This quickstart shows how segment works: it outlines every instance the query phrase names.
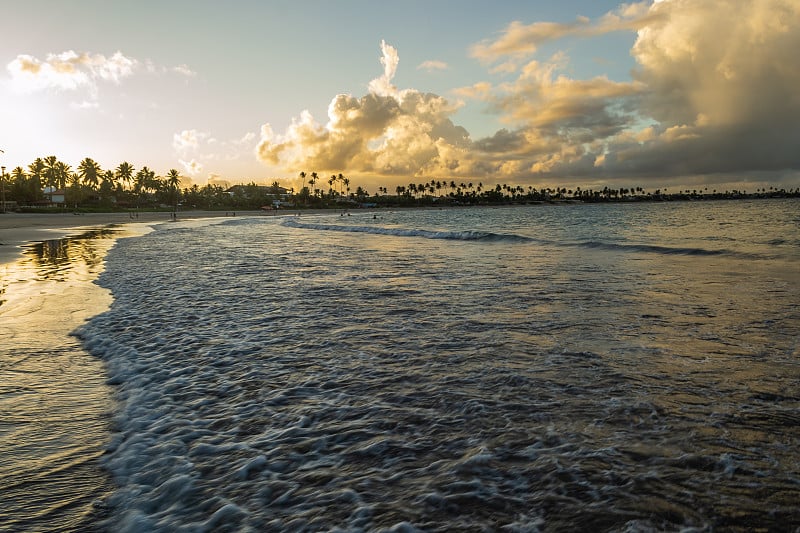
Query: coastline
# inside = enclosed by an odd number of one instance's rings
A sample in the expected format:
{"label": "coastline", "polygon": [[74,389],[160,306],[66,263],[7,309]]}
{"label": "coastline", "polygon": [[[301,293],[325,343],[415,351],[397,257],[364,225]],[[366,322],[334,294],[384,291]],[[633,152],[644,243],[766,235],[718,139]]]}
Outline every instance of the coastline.
{"label": "coastline", "polygon": [[[77,235],[87,231],[113,226],[129,224],[155,224],[171,221],[172,211],[145,211],[132,218],[130,212],[73,213],[0,213],[0,266],[11,264],[21,257],[25,247],[34,243]],[[642,201],[661,203],[688,201],[770,200],[792,198],[796,195],[750,195],[728,196],[718,194],[711,197],[697,197],[677,195],[663,196],[655,198],[589,202],[572,199],[541,201],[519,204],[512,203],[490,204],[402,205],[380,205],[365,210],[379,212],[396,209],[453,209],[479,207],[501,208],[522,205],[596,205],[609,203],[636,204]],[[276,211],[244,210],[232,212],[198,210],[178,211],[178,220],[186,220],[208,218],[227,218],[235,216],[289,216],[297,214],[315,214],[351,211],[347,208],[316,208],[296,209],[287,208]]]}
{"label": "coastline", "polygon": [[[99,464],[110,438],[109,418],[114,404],[113,391],[108,384],[105,362],[89,355],[72,332],[90,318],[108,309],[112,302],[111,293],[93,282],[104,269],[104,259],[119,236],[139,234],[148,226],[170,222],[171,212],[145,212],[132,219],[128,213],[52,214],[0,213],[0,330],[0,412],[14,415],[0,421],[0,448],[6,458],[14,458],[0,466],[0,485],[5,487],[8,507],[0,522],[14,530],[62,530],[75,531],[91,529],[104,510],[95,506],[114,490],[111,479]],[[193,211],[178,213],[178,221],[227,217],[225,212]],[[236,216],[263,216],[263,212],[237,212]]]}
{"label": "coastline", "polygon": [[0,471],[0,485],[7,487],[9,526],[12,530],[85,530],[91,527],[99,510],[93,505],[114,489],[110,480],[99,464],[110,434],[108,416],[113,404],[112,392],[107,384],[104,363],[88,355],[71,332],[89,318],[107,309],[111,303],[111,293],[92,282],[103,268],[103,259],[114,242],[113,238],[80,237],[85,232],[121,223],[114,215],[93,216],[0,214],[0,321],[3,325],[0,331],[0,412],[11,414],[1,424],[0,445],[9,460]]}
{"label": "coastline", "polygon": [[[38,242],[62,238],[101,228],[135,223],[154,224],[171,221],[171,212],[140,212],[137,218],[131,218],[128,212],[110,212],[108,213],[94,213],[76,214],[70,213],[58,214],[0,213],[0,265],[12,263],[21,258],[25,247]],[[229,213],[214,211],[187,211],[178,213],[178,220],[205,218],[229,217]],[[264,216],[264,212],[250,211],[237,212],[237,216]]]}
{"label": "coastline", "polygon": [[[8,273],[20,275],[4,296],[13,300],[0,306],[0,353],[8,362],[0,369],[0,411],[13,413],[0,432],[0,448],[14,460],[0,466],[0,484],[9,488],[4,494],[13,530],[99,530],[115,523],[134,523],[141,516],[141,528],[163,518],[176,526],[185,514],[196,511],[178,506],[190,501],[182,492],[178,503],[159,489],[163,480],[148,477],[163,466],[165,479],[180,479],[162,465],[191,464],[221,474],[206,486],[223,486],[231,494],[272,494],[267,468],[273,457],[292,452],[293,443],[258,441],[263,448],[250,448],[240,453],[189,453],[165,459],[148,451],[169,448],[160,441],[179,440],[185,426],[178,416],[174,425],[160,416],[154,419],[151,408],[172,405],[165,399],[151,401],[151,393],[163,390],[183,392],[192,397],[219,390],[226,392],[215,396],[214,405],[223,407],[208,414],[209,424],[221,419],[233,421],[227,426],[221,424],[215,437],[248,446],[253,439],[248,428],[306,419],[320,412],[334,416],[328,405],[340,405],[339,401],[294,410],[294,402],[263,408],[263,395],[249,393],[253,376],[265,375],[259,365],[240,371],[241,365],[248,365],[249,358],[240,356],[252,348],[264,346],[265,353],[286,358],[280,378],[298,373],[295,360],[320,345],[320,361],[330,360],[331,383],[348,383],[343,390],[349,399],[364,381],[351,379],[350,372],[362,372],[366,358],[352,357],[350,366],[343,366],[335,350],[328,355],[316,329],[307,327],[307,318],[321,309],[328,313],[321,322],[333,332],[324,338],[334,338],[341,331],[340,316],[353,316],[371,330],[388,336],[358,335],[361,327],[357,321],[350,324],[341,349],[357,353],[350,342],[363,342],[363,353],[376,355],[372,371],[362,373],[375,390],[382,388],[388,392],[377,400],[381,406],[398,404],[398,423],[422,426],[416,419],[408,421],[404,404],[397,402],[396,382],[384,380],[386,362],[398,360],[391,335],[401,327],[402,331],[417,331],[417,325],[437,324],[437,309],[455,309],[460,331],[448,333],[447,345],[438,339],[438,330],[432,329],[429,337],[405,352],[398,365],[412,363],[420,370],[407,378],[413,383],[425,383],[431,367],[426,356],[430,346],[449,358],[437,367],[454,374],[430,381],[445,383],[440,388],[431,387],[444,406],[452,405],[453,382],[465,384],[454,393],[476,399],[480,408],[466,411],[457,408],[433,413],[438,419],[452,417],[460,421],[465,416],[484,427],[484,420],[500,420],[519,412],[519,387],[540,386],[549,398],[558,398],[568,386],[570,391],[578,391],[572,411],[562,417],[560,401],[545,406],[547,417],[532,419],[531,426],[520,429],[520,435],[547,435],[555,418],[559,434],[567,435],[553,447],[541,445],[548,465],[558,461],[584,464],[585,457],[594,460],[598,448],[606,449],[608,443],[615,454],[609,457],[601,457],[601,469],[611,464],[623,474],[647,484],[655,468],[660,475],[676,478],[686,500],[678,498],[679,507],[670,507],[671,513],[682,513],[680,505],[685,505],[687,518],[702,526],[707,517],[693,512],[694,501],[704,502],[705,509],[718,500],[716,492],[698,489],[694,480],[700,478],[704,487],[718,483],[726,497],[738,497],[739,477],[743,482],[762,483],[762,479],[776,478],[775,482],[757,486],[757,491],[774,491],[779,521],[790,515],[793,498],[779,467],[795,459],[776,443],[754,442],[749,431],[731,452],[732,459],[722,456],[716,444],[727,429],[744,433],[747,429],[738,418],[712,429],[720,432],[708,436],[711,445],[704,449],[703,442],[669,440],[673,421],[688,421],[686,431],[701,427],[706,415],[692,411],[688,418],[681,402],[674,402],[674,395],[707,399],[706,390],[716,391],[724,414],[739,406],[735,401],[744,397],[742,407],[746,412],[764,414],[764,422],[754,428],[768,435],[791,436],[781,428],[792,407],[769,364],[791,366],[792,349],[797,347],[789,337],[795,316],[791,289],[797,285],[760,268],[758,279],[746,280],[746,269],[736,267],[742,264],[760,264],[725,254],[672,254],[677,249],[674,241],[645,241],[665,246],[646,251],[620,254],[590,246],[515,246],[516,254],[502,263],[509,266],[491,275],[497,281],[487,290],[485,276],[497,263],[498,254],[508,254],[510,246],[425,240],[416,246],[400,241],[386,249],[388,253],[374,247],[349,247],[363,240],[361,235],[293,230],[269,232],[294,210],[277,211],[272,221],[255,218],[273,214],[236,212],[253,223],[229,224],[230,232],[214,230],[222,234],[224,246],[197,246],[219,241],[192,241],[191,250],[219,250],[219,255],[202,254],[206,264],[215,267],[201,273],[192,269],[174,269],[182,275],[173,277],[168,266],[194,264],[184,253],[185,248],[173,245],[175,239],[153,239],[162,242],[139,247],[139,254],[128,255],[128,261],[108,265],[119,282],[118,286],[130,291],[121,299],[117,311],[98,319],[91,336],[70,335],[74,325],[107,309],[111,297],[109,290],[91,282],[106,267],[103,259],[119,237],[123,238],[154,225],[165,231],[155,231],[153,236],[179,234],[190,238],[204,233],[198,227],[222,222],[221,229],[229,220],[218,213],[192,212],[178,215],[185,223],[161,226],[167,213],[151,222],[140,220],[113,221],[94,236],[88,224],[48,230],[46,221],[32,227],[48,236],[60,231],[72,232],[59,249],[63,254],[54,252],[54,241],[23,247],[24,254]],[[448,434],[452,438],[435,441],[437,454],[465,457],[437,473],[441,487],[462,474],[472,477],[474,469],[462,470],[474,462],[475,452],[469,434]],[[636,447],[630,462],[620,462],[616,451],[626,445],[609,442],[605,428],[614,427],[615,435],[628,435],[627,432],[644,431],[644,448],[652,442],[666,442],[665,451],[647,456],[651,458],[643,465]],[[294,508],[268,502],[258,509],[242,508],[251,513],[259,526],[281,513],[308,516],[308,508],[324,508],[339,494],[313,493]],[[119,363],[135,351],[136,368],[130,367],[129,378],[146,367],[155,371],[146,375],[174,376],[178,381],[161,381],[140,395],[116,388],[129,368]],[[760,372],[769,379],[744,391],[713,379],[703,384],[701,376],[712,375],[713,364],[722,368],[728,363],[727,355],[735,361],[753,355],[740,366],[730,365],[746,380]],[[270,323],[279,312],[292,321],[281,324],[291,335],[308,335],[296,348],[275,347],[271,328],[248,328],[248,323]],[[377,448],[379,455],[387,449],[386,469],[375,474],[384,479],[397,473],[390,470],[396,463],[402,471],[408,469],[404,461],[395,461],[424,447],[431,448],[427,440],[410,442],[395,453],[393,445]],[[306,278],[295,277],[298,272],[314,272],[341,267],[346,260],[349,275],[338,279],[358,279],[356,283],[337,283],[330,292],[328,279],[314,276],[315,287],[321,288],[314,297]],[[506,287],[509,270],[516,269],[515,286],[532,288],[514,303],[496,302],[494,287]],[[489,358],[473,351],[474,344],[497,349],[497,365],[481,376],[473,367],[462,366],[460,357],[470,358],[482,366]],[[140,416],[118,417],[118,404],[114,403],[124,397],[149,398]],[[564,485],[558,476],[548,477],[519,498],[532,500]],[[764,504],[744,497],[733,501],[754,521],[770,520],[761,510]],[[328,454],[335,463],[340,453],[352,462],[356,447],[363,449],[363,433],[339,448],[320,452]],[[416,227],[439,227],[426,217],[434,212],[409,209],[400,218],[400,226],[412,221]],[[623,487],[619,492],[610,490],[607,508],[637,513]],[[708,211],[701,211],[702,217],[676,217],[664,226],[684,230],[687,219],[704,232],[709,227]],[[505,468],[504,448],[485,452],[505,477],[518,474],[516,461]],[[528,334],[516,337],[513,331],[520,331],[519,316],[514,309],[528,309],[529,302],[537,301],[531,316],[539,316],[538,322],[524,322]],[[458,277],[432,284],[426,273],[466,264],[468,270],[458,270]],[[318,377],[318,366],[283,386],[287,396]],[[725,311],[733,308],[747,312],[749,303],[764,300],[768,310],[754,309],[753,320],[734,319]],[[728,223],[729,215],[711,219],[719,237],[742,232],[737,226]],[[563,234],[547,213],[535,233],[556,239]],[[627,220],[651,220],[649,217],[582,218],[590,226],[612,219],[619,229],[628,230]],[[383,410],[379,418],[369,418],[376,410],[367,404],[360,419],[362,427],[385,427]],[[597,398],[584,383],[597,383],[610,400],[595,411],[587,411],[585,405],[597,406]],[[520,343],[508,350],[505,343],[497,344],[494,324],[508,324],[509,340]],[[286,275],[262,284],[261,264],[271,268],[279,264]],[[772,247],[794,246],[776,239],[784,233],[758,233],[751,242],[773,241]],[[611,309],[603,302],[594,302],[594,295],[610,287],[618,303]],[[152,281],[155,287],[175,286],[175,291],[164,291],[164,298],[153,298],[148,291],[136,291]],[[768,457],[771,463],[739,457],[737,451],[747,446]],[[227,274],[243,266],[237,246],[247,247],[245,277],[229,279]],[[317,439],[318,424],[298,425],[294,431],[309,438]],[[363,305],[365,290],[378,286],[377,296],[384,305]],[[113,432],[118,420],[134,421],[124,440]],[[363,254],[349,251],[373,250],[384,262],[374,268]],[[451,288],[472,280],[461,293],[464,299],[452,306]],[[551,512],[553,521],[575,515],[572,508],[556,508]],[[534,475],[542,460],[537,456],[530,457],[524,475]],[[411,262],[397,259],[412,258],[418,266],[394,274],[394,279],[382,276]],[[412,306],[431,309],[430,315],[396,313]],[[727,520],[730,507],[708,516],[710,523]],[[511,213],[492,208],[496,221],[513,222]],[[126,308],[127,296],[140,292],[138,309]],[[475,500],[478,507],[494,514],[494,500]],[[498,387],[507,393],[508,407],[496,406]],[[246,394],[227,394],[228,389],[217,389],[217,383],[229,383]],[[589,453],[576,457],[562,452],[565,444]],[[604,480],[603,470],[581,471],[586,478]],[[542,296],[538,288],[539,275],[554,289]],[[725,289],[739,278],[748,282],[737,292]],[[657,505],[661,501],[663,485],[657,484],[651,488]],[[670,381],[678,385],[665,391],[663,380],[677,372],[677,377]],[[645,372],[638,363],[643,354],[653,359]],[[565,210],[553,218],[568,221],[577,218]],[[508,434],[502,423],[490,428],[497,436]],[[204,412],[179,407],[174,412],[195,412],[203,424]],[[119,504],[133,510],[118,521]],[[114,345],[105,340],[124,331],[125,343],[115,338]],[[116,358],[116,374],[109,374],[107,361]],[[430,485],[415,491],[413,486],[408,494],[417,499]],[[736,468],[736,480],[728,482],[727,467]],[[244,324],[234,336],[225,324]],[[684,339],[687,322],[691,328],[686,345],[672,339]],[[96,351],[88,352],[80,340],[90,340]],[[196,362],[182,352],[201,355],[208,358]],[[600,427],[598,434],[582,433],[584,427]],[[225,515],[229,505],[217,516],[237,521],[237,515]],[[210,333],[193,334],[200,322]],[[375,455],[355,456],[355,460],[374,461]],[[241,431],[238,420],[248,418],[247,431]],[[378,432],[367,442],[386,442]],[[198,379],[185,379],[187,365]],[[319,250],[313,257],[296,252],[305,250]],[[163,354],[150,346],[170,346]],[[530,369],[533,359],[544,361],[539,367]],[[163,361],[172,356],[175,372]],[[562,227],[577,239],[570,223]],[[449,247],[448,255],[429,252]],[[360,406],[347,403],[348,415]],[[340,212],[318,211],[330,216],[340,217]],[[487,309],[496,308],[496,315],[482,315]],[[639,246],[638,230],[630,243]],[[685,457],[690,457],[698,463],[686,466]],[[211,366],[219,361],[232,361],[230,365]],[[313,465],[317,456],[308,457],[305,464]],[[514,457],[529,457],[520,448]],[[794,219],[788,218],[786,226],[790,233]],[[718,355],[715,359],[702,357],[705,352]],[[698,266],[684,271],[673,266]],[[383,287],[400,288],[394,295]],[[454,344],[457,339],[465,339],[463,347]],[[193,309],[191,313],[175,312],[176,309]],[[168,256],[165,251],[174,249],[179,253]],[[437,448],[455,442],[455,448]],[[81,223],[86,217],[70,215]],[[769,300],[752,296],[770,294]],[[174,504],[176,511],[161,511]],[[741,340],[728,345],[728,337]],[[655,232],[675,239],[675,234]],[[482,252],[465,254],[466,248]],[[481,322],[458,317],[478,317]],[[156,252],[142,254],[142,247]],[[569,334],[556,333],[563,326]],[[637,384],[627,390],[626,381]],[[642,405],[643,392],[650,393]],[[689,285],[674,282],[689,279]],[[704,264],[723,268],[701,268]],[[487,476],[476,478],[492,483]],[[762,218],[743,217],[754,222]],[[772,302],[788,302],[783,307]],[[356,224],[368,224],[362,220],[353,221]],[[126,272],[137,272],[131,279]],[[644,423],[637,418],[644,412]],[[153,307],[153,313],[141,311]],[[249,225],[256,232],[246,232]],[[540,408],[535,402],[529,408]]]}

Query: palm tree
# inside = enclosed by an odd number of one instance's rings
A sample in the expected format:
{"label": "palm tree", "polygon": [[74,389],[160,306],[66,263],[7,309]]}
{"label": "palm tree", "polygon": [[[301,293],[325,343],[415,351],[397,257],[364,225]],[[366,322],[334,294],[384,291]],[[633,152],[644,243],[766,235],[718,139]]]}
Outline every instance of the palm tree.
{"label": "palm tree", "polygon": [[117,178],[115,172],[111,170],[107,170],[101,174],[101,180],[100,189],[101,199],[110,198],[117,186]]}
{"label": "palm tree", "polygon": [[37,188],[41,191],[45,165],[41,158],[37,158],[28,166],[30,178],[33,180]]}
{"label": "palm tree", "polygon": [[52,155],[44,158],[42,162],[42,176],[46,185],[51,188],[51,192],[50,196],[52,202],[52,189],[58,189],[57,165],[58,161],[56,156]]}
{"label": "palm tree", "polygon": [[78,164],[78,174],[86,185],[88,185],[93,191],[97,191],[102,171],[98,163],[97,163],[92,159],[87,157]]}
{"label": "palm tree", "polygon": [[133,176],[134,168],[129,162],[123,162],[117,167],[115,175],[119,183],[124,184],[130,185],[133,180]]}
{"label": "palm tree", "polygon": [[332,176],[328,179],[329,189],[329,198],[333,198],[333,184],[335,183],[337,179],[336,175],[330,175]]}
{"label": "palm tree", "polygon": [[166,184],[170,190],[173,200],[173,218],[176,219],[177,217],[177,204],[180,192],[179,187],[181,179],[179,172],[175,169],[170,169],[167,174],[166,179]]}
{"label": "palm tree", "polygon": [[58,187],[62,189],[66,188],[66,185],[72,176],[71,169],[70,165],[61,161],[57,161],[55,167],[55,177]]}
{"label": "palm tree", "polygon": [[20,181],[18,182],[25,181],[28,177],[23,168],[18,166],[12,170],[11,175],[15,182]]}
{"label": "palm tree", "polygon": [[303,187],[304,189],[305,187],[305,181],[306,175],[305,171],[301,171],[299,174],[300,179],[301,177],[301,185],[300,194],[302,194]]}
{"label": "palm tree", "polygon": [[71,177],[71,166],[58,160],[56,156],[51,155],[44,158],[43,163],[42,175],[47,186],[51,187],[50,199],[52,203],[52,189],[65,189],[67,183]]}
{"label": "palm tree", "polygon": [[314,191],[316,197],[316,189],[314,189],[314,187],[318,179],[318,175],[317,172],[312,172],[310,176],[309,182],[311,187]]}
{"label": "palm tree", "polygon": [[22,167],[18,166],[12,170],[10,176],[12,179],[12,191],[13,195],[17,200],[27,204],[33,203],[41,198],[42,191],[38,181],[28,175]]}
{"label": "palm tree", "polygon": [[142,197],[152,185],[152,182],[156,174],[146,166],[145,166],[136,173],[133,183],[134,183],[134,193],[137,199],[137,211],[139,208],[140,202]]}
{"label": "palm tree", "polygon": [[74,200],[74,204],[76,213],[80,202],[82,198],[81,189],[81,178],[79,173],[75,172],[75,173],[68,173],[68,179],[70,187],[73,191],[72,196],[72,200]]}

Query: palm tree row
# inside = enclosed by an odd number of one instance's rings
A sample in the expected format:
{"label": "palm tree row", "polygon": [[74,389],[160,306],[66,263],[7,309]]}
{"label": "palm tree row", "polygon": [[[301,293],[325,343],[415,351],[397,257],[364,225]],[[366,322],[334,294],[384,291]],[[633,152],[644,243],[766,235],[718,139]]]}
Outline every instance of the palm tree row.
{"label": "palm tree row", "polygon": [[67,164],[53,156],[47,156],[33,161],[26,170],[19,166],[13,169],[8,176],[8,183],[3,183],[7,193],[7,199],[16,201],[19,205],[36,205],[51,204],[55,191],[63,191],[67,205],[87,204],[108,207],[113,204],[138,207],[143,203],[156,205],[161,204],[176,205],[179,197],[181,175],[177,170],[171,168],[165,177],[160,177],[152,170],[145,166],[137,171],[129,162],[122,162],[114,169],[103,170],[97,162],[88,157],[82,160],[75,171]]}
{"label": "palm tree row", "polygon": [[[328,186],[327,194],[323,189],[314,186],[321,180],[317,172],[312,172],[309,174],[302,170],[299,174],[301,181],[301,186],[300,190],[296,196],[297,201],[302,205],[318,205],[323,204],[327,201],[344,199],[352,196],[350,193],[350,179],[346,177],[341,173],[331,175],[327,180]],[[307,177],[309,186],[306,186],[306,179]]]}
{"label": "palm tree row", "polygon": [[[279,186],[277,180],[267,192],[253,182],[235,193],[213,184],[180,189],[181,177],[177,170],[171,168],[163,178],[146,166],[137,170],[129,162],[122,162],[114,169],[104,169],[91,158],[82,159],[75,170],[54,155],[34,160],[26,170],[18,166],[2,178],[2,187],[6,199],[22,205],[50,205],[56,190],[62,191],[69,206],[137,208],[169,205],[175,210],[181,197],[186,205],[203,209],[258,208],[264,204],[268,194],[277,199]],[[302,187],[296,194],[291,190],[291,200],[299,207],[323,207],[340,205],[344,202],[355,203],[371,202],[380,205],[429,205],[434,203],[469,204],[523,203],[545,201],[574,201],[589,202],[791,196],[800,196],[800,189],[789,190],[770,187],[756,190],[755,195],[738,190],[719,192],[707,188],[671,192],[666,189],[648,191],[640,187],[590,189],[558,187],[554,188],[498,184],[486,186],[481,182],[459,182],[434,178],[397,186],[392,196],[386,187],[380,186],[373,196],[360,186],[351,193],[350,180],[341,173],[333,174],[325,181],[317,172],[299,172]],[[327,191],[320,186],[323,182],[328,184]]]}
{"label": "palm tree row", "polygon": [[[631,187],[592,189],[558,187],[554,188],[499,184],[486,187],[483,183],[463,182],[434,179],[395,186],[395,195],[390,195],[386,187],[379,186],[376,194],[372,196],[359,186],[354,194],[349,193],[349,181],[340,174],[330,176],[327,196],[322,190],[312,188],[318,179],[316,171],[309,174],[301,171],[300,176],[303,183],[300,195],[301,205],[307,205],[310,198],[316,205],[325,200],[363,202],[368,200],[379,205],[431,205],[435,203],[463,204],[486,204],[558,201],[601,202],[624,201],[650,201],[712,199],[754,197],[775,197],[800,196],[800,188],[791,189],[763,188],[751,194],[741,190],[710,191],[706,188],[671,192],[666,189],[647,190],[639,186]],[[337,192],[334,185],[338,182],[347,185],[347,196],[341,189]],[[308,175],[313,194],[305,185],[305,179]]]}

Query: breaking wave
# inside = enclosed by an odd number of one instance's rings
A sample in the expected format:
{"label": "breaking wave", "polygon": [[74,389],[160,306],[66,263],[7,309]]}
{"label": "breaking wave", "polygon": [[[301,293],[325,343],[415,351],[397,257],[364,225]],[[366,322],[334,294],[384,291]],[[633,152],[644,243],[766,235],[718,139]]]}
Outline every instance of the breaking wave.
{"label": "breaking wave", "polygon": [[355,233],[366,233],[378,235],[389,235],[401,237],[419,237],[429,239],[436,239],[491,242],[491,241],[504,242],[530,242],[535,240],[528,237],[511,234],[501,234],[489,232],[472,230],[450,231],[443,231],[375,226],[353,225],[341,225],[300,222],[294,219],[288,219],[283,222],[285,226],[294,228]]}
{"label": "breaking wave", "polygon": [[597,240],[559,242],[554,240],[542,239],[523,235],[474,230],[432,230],[416,228],[388,227],[376,225],[360,225],[328,224],[316,222],[301,222],[292,217],[283,221],[284,226],[292,228],[334,232],[359,233],[400,237],[415,237],[419,238],[464,241],[479,241],[483,243],[495,243],[535,244],[552,246],[575,247],[586,249],[596,249],[626,253],[645,253],[665,255],[702,256],[727,256],[745,259],[759,259],[764,257],[756,254],[739,252],[726,249],[713,249],[698,247],[676,247],[648,244],[620,243]]}

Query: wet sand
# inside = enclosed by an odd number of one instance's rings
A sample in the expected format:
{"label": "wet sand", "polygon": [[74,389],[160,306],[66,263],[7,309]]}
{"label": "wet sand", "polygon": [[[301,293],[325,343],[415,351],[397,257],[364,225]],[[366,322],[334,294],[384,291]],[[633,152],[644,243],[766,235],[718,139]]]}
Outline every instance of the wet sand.
{"label": "wet sand", "polygon": [[[21,256],[24,246],[32,243],[61,238],[82,233],[91,229],[131,223],[153,223],[170,222],[171,212],[140,212],[138,218],[131,218],[130,213],[44,214],[14,213],[0,214],[0,264],[14,262]],[[203,218],[226,217],[232,214],[218,211],[187,211],[178,213],[178,220]],[[264,216],[265,212],[253,211],[236,212],[237,216]]]}
{"label": "wet sand", "polygon": [[[113,395],[102,360],[89,356],[71,332],[87,319],[108,309],[112,301],[111,293],[93,282],[104,268],[103,260],[119,235],[135,235],[150,225],[170,222],[172,213],[146,213],[132,219],[128,213],[64,214],[0,214],[0,392],[0,486],[4,487],[0,530],[39,531],[91,531],[103,509],[95,505],[113,491],[113,484],[99,463],[109,441]],[[179,213],[178,220],[225,217],[227,213],[196,211]],[[264,214],[257,212],[236,212],[236,216]]]}

